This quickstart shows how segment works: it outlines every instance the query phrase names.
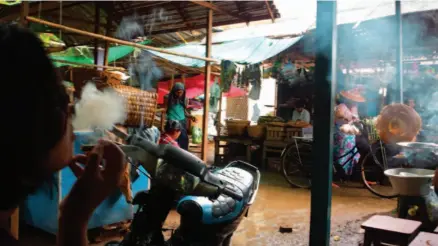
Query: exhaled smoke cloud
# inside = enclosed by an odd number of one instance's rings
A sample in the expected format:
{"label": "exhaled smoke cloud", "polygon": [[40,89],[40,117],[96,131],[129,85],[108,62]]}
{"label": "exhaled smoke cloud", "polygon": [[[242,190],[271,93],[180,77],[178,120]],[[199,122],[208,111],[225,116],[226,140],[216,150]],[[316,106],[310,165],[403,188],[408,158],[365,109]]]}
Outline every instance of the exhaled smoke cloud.
{"label": "exhaled smoke cloud", "polygon": [[113,125],[117,123],[123,123],[126,118],[126,102],[124,98],[112,89],[109,88],[99,92],[94,83],[87,83],[84,87],[82,92],[81,99],[75,106],[75,115],[73,119],[73,126],[75,130],[101,129],[104,130],[112,129]]}

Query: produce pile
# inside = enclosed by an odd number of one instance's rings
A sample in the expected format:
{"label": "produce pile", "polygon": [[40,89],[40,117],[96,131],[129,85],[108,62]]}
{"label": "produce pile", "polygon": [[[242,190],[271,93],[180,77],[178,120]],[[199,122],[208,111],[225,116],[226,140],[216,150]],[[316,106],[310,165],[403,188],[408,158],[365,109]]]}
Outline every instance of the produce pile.
{"label": "produce pile", "polygon": [[259,125],[267,124],[272,123],[276,123],[274,122],[280,123],[284,123],[285,121],[281,117],[271,116],[260,116],[257,123]]}
{"label": "produce pile", "polygon": [[376,118],[367,118],[363,120],[364,126],[366,129],[368,133],[368,137],[371,143],[375,142],[375,141],[379,140],[379,137],[378,132],[376,126]]}

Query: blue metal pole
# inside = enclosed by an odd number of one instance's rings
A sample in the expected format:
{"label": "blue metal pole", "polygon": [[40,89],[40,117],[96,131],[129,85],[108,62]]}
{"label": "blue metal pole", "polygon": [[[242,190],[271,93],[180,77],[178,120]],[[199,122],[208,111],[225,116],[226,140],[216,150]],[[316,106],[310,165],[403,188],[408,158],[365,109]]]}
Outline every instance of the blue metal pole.
{"label": "blue metal pole", "polygon": [[395,0],[395,16],[396,22],[395,20],[396,26],[396,61],[396,93],[395,91],[396,96],[395,100],[393,101],[403,103],[403,48],[403,41],[402,24],[401,1],[397,0],[396,2]]}
{"label": "blue metal pole", "polygon": [[314,134],[313,153],[318,153],[313,155],[312,174],[310,234],[309,246],[328,246],[330,242],[330,226],[332,185],[332,174],[333,126],[334,96],[336,76],[336,65],[337,37],[336,18],[337,4],[336,0],[332,1],[317,0],[316,38],[315,84],[314,123]]}

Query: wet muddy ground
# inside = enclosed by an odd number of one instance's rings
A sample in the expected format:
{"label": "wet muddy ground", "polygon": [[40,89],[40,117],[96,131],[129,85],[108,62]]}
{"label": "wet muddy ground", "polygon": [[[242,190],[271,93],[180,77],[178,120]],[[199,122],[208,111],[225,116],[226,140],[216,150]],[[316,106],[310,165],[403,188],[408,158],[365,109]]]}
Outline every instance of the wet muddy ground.
{"label": "wet muddy ground", "polygon": [[[242,222],[233,239],[233,245],[248,245],[255,246],[276,245],[280,246],[301,245],[308,245],[310,213],[310,190],[290,188],[281,175],[272,173],[263,173],[262,182],[258,196],[249,213],[249,217]],[[380,199],[358,185],[349,185],[333,190],[332,216],[331,225],[332,231],[331,235],[332,245],[358,245],[363,239],[363,233],[360,229],[360,224],[368,217],[377,213],[391,214],[396,206],[396,200]],[[24,230],[20,238],[27,243],[24,245],[41,246],[54,245],[55,238],[34,230]],[[178,223],[178,216],[177,212],[172,212],[166,222],[166,228],[175,228]],[[283,234],[279,232],[280,226],[293,228],[293,232]],[[118,238],[110,236],[111,238],[106,237],[105,241]],[[103,243],[93,245],[105,245]],[[333,240],[339,237],[338,241]]]}

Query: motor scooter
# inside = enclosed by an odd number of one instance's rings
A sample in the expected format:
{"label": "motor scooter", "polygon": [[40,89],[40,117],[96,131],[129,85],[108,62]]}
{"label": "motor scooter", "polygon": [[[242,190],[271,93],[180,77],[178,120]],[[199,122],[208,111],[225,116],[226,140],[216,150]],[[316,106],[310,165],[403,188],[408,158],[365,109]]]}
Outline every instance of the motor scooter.
{"label": "motor scooter", "polygon": [[[165,245],[188,246],[229,246],[233,235],[244,217],[248,215],[249,208],[253,203],[257,195],[260,181],[260,171],[252,165],[241,161],[235,161],[230,163],[223,168],[209,167],[196,156],[182,149],[169,145],[158,145],[138,135],[128,135],[116,129],[112,132],[126,140],[127,144],[120,146],[134,166],[137,162],[147,171],[151,181],[151,189],[137,193],[133,200],[133,205],[137,206],[129,231],[121,242],[111,242],[106,246],[160,246]],[[163,225],[170,211],[175,208],[181,217],[179,226],[166,241],[163,235]]]}

